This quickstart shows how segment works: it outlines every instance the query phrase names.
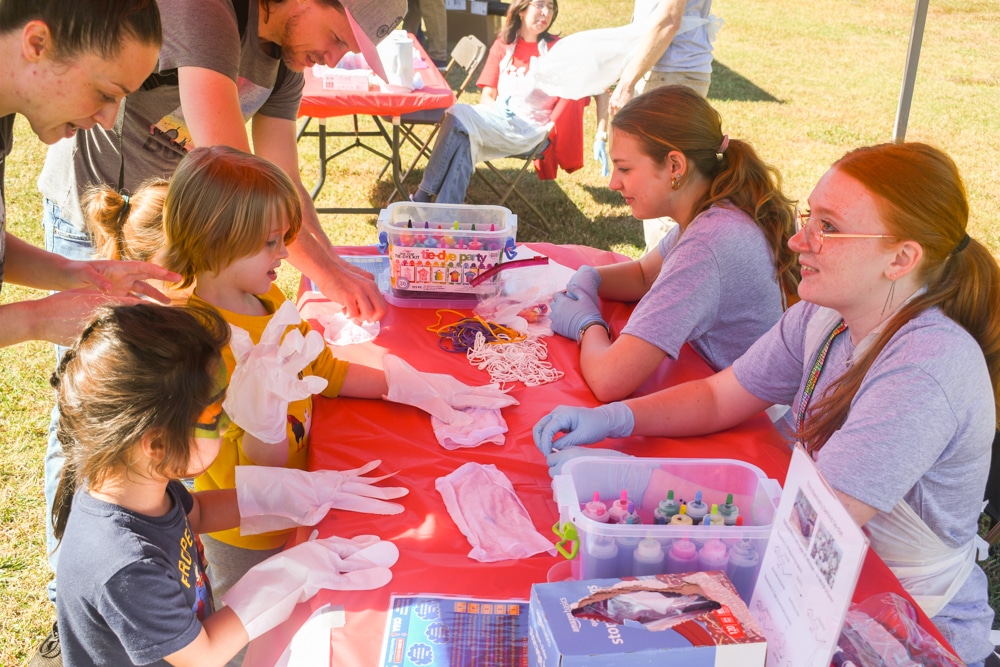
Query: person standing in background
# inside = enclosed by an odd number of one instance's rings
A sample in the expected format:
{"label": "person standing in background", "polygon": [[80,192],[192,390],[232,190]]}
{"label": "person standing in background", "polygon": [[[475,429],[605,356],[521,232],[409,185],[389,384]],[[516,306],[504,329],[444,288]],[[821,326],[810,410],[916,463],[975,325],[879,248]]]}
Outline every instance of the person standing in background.
{"label": "person standing in background", "polygon": [[[635,0],[632,24],[643,24],[647,26],[634,53],[626,63],[618,82],[609,100],[609,115],[612,116],[634,96],[664,85],[685,85],[706,98],[710,85],[713,59],[712,32],[710,23],[681,32],[681,23],[685,16],[709,20],[712,0]],[[643,221],[647,251],[655,247],[674,225],[674,221],[664,218]],[[595,158],[603,164],[605,173],[609,171],[606,144],[608,136],[606,127],[599,124],[595,138],[594,150]]]}
{"label": "person standing in background", "polygon": [[449,60],[446,9],[444,0],[408,0],[407,13],[403,23],[403,29],[416,35],[420,29],[422,20],[424,25],[423,35],[425,39],[424,44],[428,55],[437,67],[443,68]]}

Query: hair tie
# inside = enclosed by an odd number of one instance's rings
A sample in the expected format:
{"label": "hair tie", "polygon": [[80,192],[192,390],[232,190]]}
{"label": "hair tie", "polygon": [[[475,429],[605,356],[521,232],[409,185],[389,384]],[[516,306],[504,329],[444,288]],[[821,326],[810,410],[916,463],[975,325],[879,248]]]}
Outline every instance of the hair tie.
{"label": "hair tie", "polygon": [[130,196],[122,191],[120,194],[123,204],[117,218],[117,225],[119,230],[123,228],[128,217],[130,205]]}
{"label": "hair tie", "polygon": [[723,155],[726,151],[729,145],[729,139],[728,135],[724,135],[722,140],[717,150],[716,155],[717,160],[720,161],[723,159]]}
{"label": "hair tie", "polygon": [[971,239],[967,232],[960,241],[952,252],[953,255],[958,253],[964,250],[968,245]]}

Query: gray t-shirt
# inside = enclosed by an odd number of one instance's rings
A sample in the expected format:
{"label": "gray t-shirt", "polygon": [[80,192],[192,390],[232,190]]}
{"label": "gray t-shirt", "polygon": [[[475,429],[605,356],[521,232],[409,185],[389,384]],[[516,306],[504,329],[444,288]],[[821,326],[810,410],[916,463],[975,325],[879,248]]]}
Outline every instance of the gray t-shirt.
{"label": "gray t-shirt", "polygon": [[185,647],[198,638],[203,622],[212,612],[212,594],[204,574],[202,555],[187,518],[193,504],[191,495],[178,480],[168,483],[167,492],[174,506],[162,517],[149,517],[100,500],[81,490],[76,493],[60,550],[58,570],[59,591],[57,609],[61,648],[64,662],[75,667],[106,665],[167,665],[163,658]]}
{"label": "gray t-shirt", "polygon": [[[991,456],[991,447],[996,423],[992,386],[981,348],[965,329],[933,307],[904,325],[889,342],[869,370],[853,400],[847,420],[818,453],[817,464],[824,477],[836,489],[886,513],[902,498],[937,535],[952,548],[968,543],[976,533]],[[818,345],[806,353],[806,327],[820,307],[803,301],[788,310],[779,323],[732,366],[737,379],[743,387],[764,401],[792,405],[791,415],[796,412],[808,372],[814,364]],[[982,659],[993,612],[988,607],[984,573],[976,567],[952,602],[933,619],[964,660]],[[812,399],[820,398],[847,368],[855,351],[847,330],[833,341]]]}
{"label": "gray t-shirt", "polygon": [[6,232],[5,228],[6,220],[5,197],[5,174],[6,158],[12,150],[13,136],[13,126],[15,118],[15,113],[0,118],[0,289],[2,289],[5,261]]}
{"label": "gray t-shirt", "polygon": [[[713,47],[708,35],[708,27],[703,25],[675,36],[671,43],[651,69],[660,72],[687,72],[712,73]],[[684,11],[684,16],[708,19],[711,12],[711,0],[686,0]],[[635,0],[633,18],[633,23],[648,23],[648,17],[660,0]]]}
{"label": "gray t-shirt", "polygon": [[677,226],[660,243],[658,249],[663,259],[661,271],[648,292],[637,305],[622,332],[639,338],[659,348],[675,359],[686,341],[717,371],[728,367],[779,320],[782,312],[781,291],[777,283],[773,256],[763,232],[744,211],[715,205],[694,219],[683,233]]}
{"label": "gray t-shirt", "polygon": [[[157,71],[161,72],[189,66],[215,70],[237,82],[241,110],[245,121],[256,114],[290,120],[296,119],[303,86],[303,74],[291,72],[280,64],[280,59],[263,51],[257,33],[259,6],[257,1],[249,1],[247,25],[241,37],[232,0],[159,0],[163,24],[164,42],[160,52]],[[124,188],[133,191],[143,180],[153,177],[169,178],[184,155],[194,147],[180,105],[179,89],[176,85],[166,84],[147,90],[140,90],[127,97],[123,105]],[[79,229],[85,228],[78,197],[90,186],[96,184],[117,184],[122,163],[117,134],[97,126],[91,130],[77,132],[75,137],[63,140],[49,148],[39,183],[42,194],[60,207],[63,216]]]}

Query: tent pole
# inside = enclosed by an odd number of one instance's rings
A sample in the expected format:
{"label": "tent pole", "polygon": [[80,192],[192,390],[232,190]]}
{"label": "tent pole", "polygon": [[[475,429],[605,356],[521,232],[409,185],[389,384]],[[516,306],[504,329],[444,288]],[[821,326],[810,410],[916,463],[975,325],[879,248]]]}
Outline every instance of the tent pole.
{"label": "tent pole", "polygon": [[892,141],[898,143],[904,141],[906,132],[923,36],[929,0],[916,0],[908,50],[904,71]]}

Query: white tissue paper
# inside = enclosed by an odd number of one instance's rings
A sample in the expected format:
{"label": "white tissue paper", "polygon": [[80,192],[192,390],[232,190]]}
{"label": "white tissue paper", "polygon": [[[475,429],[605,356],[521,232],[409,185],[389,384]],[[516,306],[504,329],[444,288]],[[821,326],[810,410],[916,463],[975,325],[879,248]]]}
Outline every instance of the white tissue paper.
{"label": "white tissue paper", "polygon": [[340,346],[365,343],[375,339],[380,331],[380,322],[363,322],[359,324],[350,319],[347,315],[342,313],[316,315],[317,321],[324,331],[323,336],[326,342],[335,346]]}
{"label": "white tissue paper", "polygon": [[555,556],[556,551],[552,543],[536,531],[531,520],[508,478],[492,464],[486,465],[468,462],[446,476],[437,479],[435,485],[443,499],[450,515],[472,546],[469,557],[482,562],[527,558],[543,551]]}

